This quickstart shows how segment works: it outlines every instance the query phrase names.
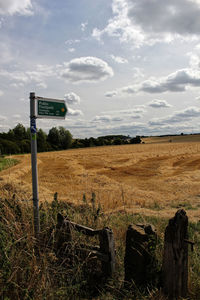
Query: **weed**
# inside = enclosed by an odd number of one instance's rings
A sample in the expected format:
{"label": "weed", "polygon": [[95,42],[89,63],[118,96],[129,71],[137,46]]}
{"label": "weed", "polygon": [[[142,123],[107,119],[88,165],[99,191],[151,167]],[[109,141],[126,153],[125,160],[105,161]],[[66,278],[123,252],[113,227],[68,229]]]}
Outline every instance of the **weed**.
{"label": "weed", "polygon": [[0,171],[4,170],[5,169],[9,168],[17,164],[18,162],[19,164],[19,161],[15,159],[7,158],[1,156],[0,159]]}
{"label": "weed", "polygon": [[[82,205],[76,206],[59,200],[59,196],[57,193],[51,203],[43,203],[40,207],[40,213],[41,231],[39,240],[36,242],[33,232],[32,215],[32,207],[24,202],[21,202],[14,197],[7,199],[1,199],[0,206],[0,298],[5,299],[92,299],[119,299],[152,300],[165,299],[153,284],[146,291],[140,290],[134,286],[128,290],[124,289],[123,281],[124,277],[124,268],[123,264],[125,248],[125,236],[128,225],[138,223],[151,223],[156,227],[158,235],[158,240],[153,239],[149,246],[149,251],[155,254],[155,261],[151,263],[153,266],[149,272],[150,279],[153,279],[153,275],[160,270],[162,262],[163,240],[164,229],[167,224],[168,220],[162,219],[155,217],[147,217],[137,214],[129,214],[123,211],[108,216],[102,212],[102,208],[96,204],[94,193],[91,198],[91,205],[87,205],[88,201],[84,200]],[[88,244],[88,239],[79,233],[72,231],[72,239],[67,241],[65,238],[67,232],[61,231],[61,236],[65,241],[61,250],[57,233],[57,220],[56,215],[59,212],[66,216],[72,221],[95,228],[101,228],[107,226],[113,229],[115,238],[116,254],[116,271],[114,277],[107,282],[102,279],[101,266],[100,262],[95,256],[91,256],[90,253],[81,251],[82,245]],[[200,243],[200,223],[189,223],[189,238],[195,242],[194,252],[190,252],[189,271],[190,276],[189,285],[191,293],[190,298],[192,300],[200,298],[200,282],[199,278],[200,268],[199,241]],[[95,238],[91,238],[91,243],[98,245],[98,240]]]}
{"label": "weed", "polygon": [[154,210],[160,210],[164,207],[162,207],[160,202],[155,200],[151,203],[150,203],[144,207]]}
{"label": "weed", "polygon": [[187,210],[196,210],[199,208],[197,207],[192,206],[192,205],[189,201],[185,201],[183,202],[172,202],[171,205],[172,208],[178,208],[176,209],[181,208],[183,208]]}

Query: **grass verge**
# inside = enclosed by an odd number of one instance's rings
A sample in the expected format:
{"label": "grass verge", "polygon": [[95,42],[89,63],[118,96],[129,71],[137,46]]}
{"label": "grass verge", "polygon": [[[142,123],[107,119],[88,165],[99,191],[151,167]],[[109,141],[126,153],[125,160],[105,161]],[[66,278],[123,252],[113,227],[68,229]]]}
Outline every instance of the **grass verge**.
{"label": "grass verge", "polygon": [[0,156],[0,171],[1,171],[8,168],[13,166],[17,164],[18,162],[18,160],[9,158],[6,158],[2,156]]}

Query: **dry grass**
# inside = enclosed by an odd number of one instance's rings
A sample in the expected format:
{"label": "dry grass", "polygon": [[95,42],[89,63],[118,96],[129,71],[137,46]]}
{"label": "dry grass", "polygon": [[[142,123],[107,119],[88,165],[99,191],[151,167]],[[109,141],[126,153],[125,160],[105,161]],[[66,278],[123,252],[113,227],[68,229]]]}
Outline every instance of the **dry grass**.
{"label": "dry grass", "polygon": [[[81,203],[84,193],[87,198],[91,197],[91,193],[95,191],[97,203],[98,201],[107,213],[118,211],[139,212],[148,215],[162,215],[167,217],[173,215],[177,208],[182,206],[188,209],[188,214],[191,220],[199,220],[200,198],[200,142],[188,142],[180,143],[167,143],[134,145],[112,146],[43,153],[38,154],[39,186],[40,202],[52,199],[54,193],[58,191],[59,199],[70,202]],[[22,155],[16,157],[21,163],[7,170],[2,171],[0,175],[1,193],[9,193],[9,189],[17,189],[18,195],[26,193],[31,202],[31,172],[30,155]]]}
{"label": "dry grass", "polygon": [[[54,201],[43,204],[40,211],[41,231],[38,240],[35,239],[33,233],[32,214],[32,210],[31,206],[17,200],[13,197],[9,199],[1,199],[0,204],[1,217],[0,220],[0,299],[35,299],[39,300],[48,299],[119,299],[123,300],[132,299],[138,300],[157,299],[163,299],[155,287],[149,286],[149,290],[145,292],[136,287],[127,290],[123,288],[124,276],[123,264],[125,241],[125,232],[130,222],[138,223],[142,220],[140,216],[120,214],[113,215],[108,218],[103,213],[94,219],[93,209],[83,203],[81,207],[70,206],[64,202]],[[66,238],[65,230],[57,231],[56,222],[57,211],[61,211],[73,220],[93,228],[102,228],[104,223],[109,227],[120,229],[124,232],[123,236],[115,233],[116,259],[116,270],[113,278],[107,281],[101,272],[101,266],[99,260],[88,253],[83,253],[79,251],[82,247],[81,244],[97,244],[98,246],[99,241],[93,237],[89,240],[79,233],[72,231],[72,241],[64,243],[61,248],[60,240],[61,236],[65,242]],[[161,220],[159,227],[164,224]]]}
{"label": "dry grass", "polygon": [[[120,287],[123,281],[123,262],[125,239],[125,233],[128,225],[135,222],[149,222],[155,224],[159,237],[163,240],[165,221],[163,217],[171,218],[178,207],[185,207],[190,221],[199,221],[200,217],[200,142],[186,142],[184,143],[167,143],[118,146],[80,149],[38,154],[39,186],[40,202],[44,202],[40,212],[42,233],[44,237],[44,251],[41,251],[39,259],[34,251],[35,240],[33,236],[32,216],[31,173],[30,155],[16,156],[20,163],[0,173],[0,199],[5,198],[10,200],[1,201],[1,218],[0,257],[3,263],[0,273],[0,297],[11,299],[50,299],[68,299],[66,295],[77,293],[74,299],[78,299],[78,295],[83,289],[79,282],[83,283],[85,279],[79,264],[68,270],[57,262],[53,247],[49,247],[49,229],[55,222],[56,208],[50,203],[54,193],[58,192],[59,200],[64,200],[63,205],[70,219],[87,226],[101,228],[106,225],[113,229],[115,237],[117,253],[117,273],[115,281],[111,282],[108,291],[98,299],[132,299],[132,297],[120,295]],[[199,299],[199,274],[200,270],[199,257],[199,222],[190,223],[189,231],[191,240],[196,241],[194,253],[190,253],[189,272],[189,287],[193,295],[190,299]],[[67,205],[65,201],[83,205],[83,193],[90,204],[92,191],[96,196],[97,208],[99,203],[107,213],[101,215],[94,223],[92,209],[84,210],[79,206],[80,210],[76,212],[74,208]],[[138,299],[165,299],[156,291],[150,295],[136,298]],[[158,256],[161,262],[162,249],[159,245]],[[65,281],[69,279],[69,286]],[[68,298],[73,300],[73,295]],[[137,212],[141,215],[132,214]],[[143,215],[152,216],[148,218]],[[76,284],[71,284],[75,280]]]}
{"label": "dry grass", "polygon": [[143,137],[142,141],[148,144],[159,143],[167,143],[171,142],[175,143],[182,142],[180,143],[191,142],[200,142],[200,134],[195,134],[193,135],[184,135],[166,136],[156,136],[144,138]]}

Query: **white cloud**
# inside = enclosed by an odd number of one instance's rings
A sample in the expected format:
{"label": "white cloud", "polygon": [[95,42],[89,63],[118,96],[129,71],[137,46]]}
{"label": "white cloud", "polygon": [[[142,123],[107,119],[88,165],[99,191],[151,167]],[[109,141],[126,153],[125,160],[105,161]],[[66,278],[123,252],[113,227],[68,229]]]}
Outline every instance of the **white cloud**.
{"label": "white cloud", "polygon": [[21,71],[16,70],[12,71],[8,71],[4,69],[0,70],[0,77],[2,77],[6,78],[13,83],[11,83],[12,86],[17,88],[29,83],[34,82],[36,83],[38,87],[43,88],[47,88],[47,86],[45,82],[45,78],[46,79],[53,76],[55,77],[58,76],[56,68],[51,66],[43,65],[36,65],[35,70]]}
{"label": "white cloud", "polygon": [[108,92],[104,95],[108,98],[111,98],[115,96],[117,96],[118,92],[116,91],[110,91],[112,92]]}
{"label": "white cloud", "polygon": [[88,22],[84,22],[86,23],[81,23],[81,31],[83,31],[83,33],[86,29],[88,24]]}
{"label": "white cloud", "polygon": [[172,134],[177,133],[175,134],[179,134],[183,132],[184,132],[189,134],[194,131],[195,127],[191,125],[191,123],[186,122],[184,123],[179,123],[181,124],[176,123],[172,124],[159,124],[159,126],[152,126],[148,125],[148,127],[145,132],[147,132],[143,135],[148,135],[148,134],[152,135]]}
{"label": "white cloud", "polygon": [[121,64],[128,63],[128,60],[122,57],[118,56],[111,55],[111,58],[117,63]]}
{"label": "white cloud", "polygon": [[104,31],[102,31],[96,28],[94,28],[92,33],[92,37],[93,37],[99,41],[101,40],[101,36],[103,35]]}
{"label": "white cloud", "polygon": [[134,72],[133,76],[134,80],[139,80],[144,77],[143,71],[139,68],[135,67],[134,69],[133,67],[133,72]]}
{"label": "white cloud", "polygon": [[131,112],[135,113],[139,113],[137,114],[144,113],[145,113],[146,109],[145,111],[145,106],[143,105],[140,105],[136,106],[132,109],[128,111],[127,109],[127,114],[128,112],[133,113]]}
{"label": "white cloud", "polygon": [[[72,128],[79,129],[79,132],[81,128],[82,129],[92,129],[96,127],[96,125],[95,124],[91,124],[91,122],[87,122],[86,120],[76,120],[76,122],[72,123],[70,119],[70,124],[68,124],[68,128]],[[78,133],[80,134],[80,132]]]}
{"label": "white cloud", "polygon": [[133,26],[132,27],[131,21],[128,16],[128,5],[126,1],[127,0],[113,0],[112,8],[114,16],[114,17],[109,20],[107,26],[102,30],[97,29],[99,28],[94,28],[92,34],[93,37],[100,41],[102,39],[103,35],[107,34],[109,36],[117,38],[122,42],[128,42],[130,41],[134,43],[137,47],[141,46],[144,42],[144,36],[140,29]]}
{"label": "white cloud", "polygon": [[[9,130],[10,126],[6,125],[1,125],[0,123],[0,132],[7,132]],[[0,119],[0,121],[1,121],[1,120]]]}
{"label": "white cloud", "polygon": [[9,44],[7,44],[4,42],[0,42],[0,54],[1,52],[0,59],[0,63],[3,65],[11,62],[13,58],[10,47],[9,48]]}
{"label": "white cloud", "polygon": [[44,89],[47,89],[47,84],[44,82],[39,82],[37,85],[37,87]]}
{"label": "white cloud", "polygon": [[198,69],[200,66],[200,59],[199,55],[198,55],[194,53],[190,52],[189,54],[188,52],[188,55],[190,59],[190,64],[191,68],[195,69],[196,68]]}
{"label": "white cloud", "polygon": [[124,110],[113,111],[112,113],[118,115],[123,116],[124,119],[126,119],[130,117],[131,118],[141,118],[145,112],[146,112],[145,107],[144,105],[139,105],[141,106],[136,106],[132,108]]}
{"label": "white cloud", "polygon": [[160,78],[156,78],[152,77],[149,79],[137,84],[131,85],[108,92],[104,95],[107,97],[132,95],[141,92],[149,93],[152,94],[168,92],[182,92],[186,91],[187,88],[192,87],[200,87],[200,70],[196,69],[182,69],[172,73],[165,77]]}
{"label": "white cloud", "polygon": [[183,69],[175,72],[171,74],[166,77],[159,80],[155,79],[144,81],[140,88],[140,90],[145,92],[152,93],[160,93],[168,91],[174,92],[178,92],[185,91],[188,86],[191,86],[196,87],[200,86],[200,72],[199,70],[191,69]]}
{"label": "white cloud", "polygon": [[135,86],[137,85],[134,85],[130,86],[132,85],[124,87],[123,88],[119,88],[113,91],[109,91],[105,93],[105,96],[108,98],[117,97],[115,96],[121,97],[130,95],[134,94],[138,92],[138,87]]}
{"label": "white cloud", "polygon": [[76,94],[73,92],[69,93],[64,95],[65,101],[69,104],[80,104],[80,97]]}
{"label": "white cloud", "polygon": [[54,77],[57,76],[57,71],[55,67],[53,66],[43,65],[37,64],[35,70],[31,71],[25,71],[25,73],[30,81],[41,82],[46,78],[54,76]]}
{"label": "white cloud", "polygon": [[2,115],[0,115],[0,121],[6,121],[7,119],[8,118]]}
{"label": "white cloud", "polygon": [[3,18],[0,18],[0,29],[2,27],[4,20]]}
{"label": "white cloud", "polygon": [[27,83],[28,81],[28,77],[26,73],[21,71],[10,71],[10,72],[6,70],[3,70],[3,68],[0,72],[0,76],[3,77],[7,78],[7,79],[12,81],[13,80],[18,82]]}
{"label": "white cloud", "polygon": [[180,123],[183,122],[190,121],[194,118],[196,117],[200,117],[200,108],[194,107],[189,107],[181,111],[174,113],[174,114],[167,117],[161,118],[160,119],[156,118],[152,119],[149,123],[149,125],[154,126],[158,126],[166,124]]}
{"label": "white cloud", "polygon": [[131,86],[127,86],[122,88],[121,90],[122,94],[132,95],[133,94],[137,92],[138,90],[137,86],[135,85]]}
{"label": "white cloud", "polygon": [[114,110],[105,112],[101,112],[101,114],[92,119],[92,122],[99,123],[104,123],[119,122],[126,121],[129,119],[131,122],[131,119],[138,119],[142,118],[142,117],[145,112],[145,106],[141,106],[143,105],[139,106],[136,106],[132,108],[124,110]]}
{"label": "white cloud", "polygon": [[15,114],[14,113],[13,118],[17,119],[21,119],[21,115],[17,114]]}
{"label": "white cloud", "polygon": [[0,92],[0,98],[4,93],[1,89]]}
{"label": "white cloud", "polygon": [[98,128],[96,128],[97,134],[105,135],[108,134],[108,135],[113,134],[121,134],[134,136],[137,135],[143,135],[145,131],[146,132],[148,131],[148,127],[147,129],[146,124],[137,122],[131,122],[127,123],[121,124],[119,122],[118,126],[115,122],[115,124],[102,124],[102,126],[98,126]]}
{"label": "white cloud", "polygon": [[195,34],[200,35],[200,22],[199,18],[200,8],[200,3],[196,1],[186,0],[175,0],[177,1],[169,0],[168,1],[162,0],[157,1],[153,0],[126,0],[128,7],[128,16],[133,24],[139,25],[145,32],[154,33],[167,33],[183,35],[188,34]]}
{"label": "white cloud", "polygon": [[99,115],[101,116],[96,116],[92,121],[92,122],[99,123],[106,123],[115,122],[119,122],[123,120],[122,118],[116,116],[116,117],[108,115]]}
{"label": "white cloud", "polygon": [[195,117],[200,117],[200,108],[196,107],[191,107],[184,109],[184,110],[177,113],[176,116],[177,117],[185,119],[185,118],[189,119]]}
{"label": "white cloud", "polygon": [[23,88],[24,87],[24,83],[11,83],[10,86],[16,88],[16,89]]}
{"label": "white cloud", "polygon": [[75,83],[80,82],[94,82],[107,79],[109,77],[113,76],[113,71],[111,67],[104,61],[96,57],[81,57],[72,60],[68,63],[65,63],[65,70],[61,72],[61,76],[70,81]]}
{"label": "white cloud", "polygon": [[16,14],[23,15],[31,15],[33,14],[31,0],[0,0],[0,15],[12,15]]}
{"label": "white cloud", "polygon": [[77,116],[82,116],[83,114],[81,110],[74,110],[68,107],[68,111],[66,117],[67,119],[67,116],[74,116],[72,117]]}
{"label": "white cloud", "polygon": [[177,38],[186,38],[190,39],[200,35],[200,18],[199,20],[200,8],[199,1],[189,0],[176,0],[178,1],[170,0],[161,0],[157,1],[153,0],[113,0],[112,5],[113,17],[108,22],[107,26],[103,29],[94,28],[92,36],[98,40],[101,40],[104,35],[118,38],[122,42],[131,42],[135,47],[139,47],[145,44],[149,44],[151,45],[157,42],[163,41],[168,43]]}
{"label": "white cloud", "polygon": [[111,117],[108,115],[103,115],[101,116],[97,116],[91,120],[93,121],[91,122],[98,122],[96,123],[100,122],[104,122],[102,123],[106,122],[106,123],[111,121]]}
{"label": "white cloud", "polygon": [[148,105],[154,108],[168,108],[172,106],[165,100],[164,100],[155,99],[153,100],[152,101],[148,103]]}
{"label": "white cloud", "polygon": [[60,77],[64,78],[75,83],[80,82],[94,82],[104,80],[109,77],[113,76],[113,71],[111,67],[107,63],[100,59],[95,57],[83,57],[71,60],[69,63],[65,63],[62,65],[49,66],[47,65],[36,65],[35,69],[26,71],[18,69],[14,70],[0,69],[0,77],[3,77],[10,81],[10,85],[16,88],[22,87],[26,84],[35,83],[38,87],[43,89],[47,88],[46,80],[51,77],[55,78],[60,79]]}
{"label": "white cloud", "polygon": [[68,48],[68,51],[71,53],[75,52],[75,48]]}
{"label": "white cloud", "polygon": [[74,39],[76,40],[68,39],[70,40],[66,40],[65,43],[67,45],[71,45],[75,44],[80,43],[80,40],[78,39]]}

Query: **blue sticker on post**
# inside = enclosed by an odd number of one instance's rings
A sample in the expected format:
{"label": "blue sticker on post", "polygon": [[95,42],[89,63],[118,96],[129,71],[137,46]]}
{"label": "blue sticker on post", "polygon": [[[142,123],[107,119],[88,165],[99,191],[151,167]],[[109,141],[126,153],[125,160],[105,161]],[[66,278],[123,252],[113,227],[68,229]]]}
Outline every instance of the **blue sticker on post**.
{"label": "blue sticker on post", "polygon": [[36,119],[35,118],[31,118],[31,120],[30,129],[32,134],[36,134],[37,133],[36,124]]}

